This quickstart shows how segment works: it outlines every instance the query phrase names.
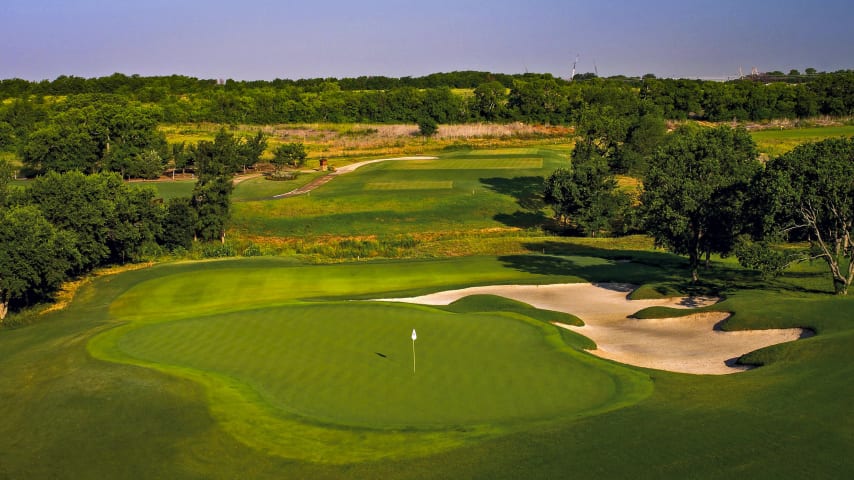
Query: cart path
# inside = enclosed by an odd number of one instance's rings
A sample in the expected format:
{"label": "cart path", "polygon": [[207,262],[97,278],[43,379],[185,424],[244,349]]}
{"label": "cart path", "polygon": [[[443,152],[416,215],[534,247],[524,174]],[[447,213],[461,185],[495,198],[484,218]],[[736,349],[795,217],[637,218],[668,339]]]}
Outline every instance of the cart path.
{"label": "cart path", "polygon": [[407,157],[402,157],[381,159],[369,160],[348,165],[338,168],[334,171],[322,177],[316,179],[306,185],[285,193],[273,196],[272,198],[278,199],[291,197],[306,194],[329,182],[336,177],[353,171],[365,165],[381,162],[390,161],[423,160],[434,160],[439,157],[427,156],[411,156]]}

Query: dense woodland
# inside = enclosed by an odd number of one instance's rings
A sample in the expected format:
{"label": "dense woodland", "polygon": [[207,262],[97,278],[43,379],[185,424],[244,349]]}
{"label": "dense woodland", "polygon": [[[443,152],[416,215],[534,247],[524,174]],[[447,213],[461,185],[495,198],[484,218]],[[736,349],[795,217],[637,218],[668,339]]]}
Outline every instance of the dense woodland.
{"label": "dense woodland", "polygon": [[[594,236],[636,231],[651,234],[659,244],[688,257],[694,282],[712,254],[736,254],[744,264],[771,275],[804,258],[826,261],[837,293],[846,293],[854,277],[852,229],[854,222],[854,140],[833,140],[805,145],[763,166],[750,136],[742,129],[685,126],[668,135],[664,119],[751,120],[854,114],[854,71],[797,76],[798,83],[741,80],[723,83],[690,80],[599,78],[587,74],[570,83],[547,75],[500,75],[476,72],[459,72],[404,79],[375,78],[220,82],[178,76],[149,78],[119,75],[95,79],[61,77],[49,82],[0,81],[0,150],[15,152],[36,179],[25,189],[8,187],[13,167],[0,159],[0,320],[8,310],[48,298],[62,282],[99,266],[153,258],[162,252],[192,248],[194,240],[223,242],[230,213],[231,175],[258,161],[267,144],[263,135],[240,140],[222,130],[214,140],[191,145],[169,145],[157,127],[162,122],[275,123],[300,122],[412,122],[435,127],[435,123],[516,121],[575,125],[577,138],[571,165],[554,173],[544,184],[543,199],[551,205],[559,222],[575,233]],[[129,188],[124,178],[160,176],[167,162],[176,168],[193,167],[198,179],[192,197],[162,203],[152,190]],[[640,198],[632,199],[616,189],[616,173],[629,173],[642,179],[646,188]],[[792,240],[809,242],[807,249],[778,249],[775,245]],[[276,151],[277,165],[296,162],[293,151]]]}

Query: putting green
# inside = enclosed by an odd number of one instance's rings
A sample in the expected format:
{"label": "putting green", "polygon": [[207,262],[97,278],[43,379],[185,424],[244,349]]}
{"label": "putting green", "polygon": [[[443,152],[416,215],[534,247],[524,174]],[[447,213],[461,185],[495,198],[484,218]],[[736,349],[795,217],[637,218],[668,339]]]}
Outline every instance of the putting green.
{"label": "putting green", "polygon": [[[552,314],[520,304],[508,309],[504,299],[486,297],[457,306],[439,307],[360,301],[301,301],[321,293],[360,297],[423,285],[496,278],[488,260],[467,261],[302,267],[273,262],[233,262],[195,266],[136,285],[110,305],[113,317],[127,322],[92,339],[88,349],[96,358],[146,367],[205,385],[211,413],[231,435],[248,445],[284,457],[324,463],[347,463],[427,455],[487,438],[620,408],[645,398],[653,389],[647,375],[582,353],[571,347],[558,329],[547,322]],[[413,373],[411,330],[418,330]],[[518,280],[525,276],[503,269]]]}
{"label": "putting green", "polygon": [[[267,309],[144,326],[118,339],[118,348],[134,358],[226,376],[248,386],[276,409],[326,423],[376,428],[439,427],[488,423],[499,424],[565,416],[597,408],[617,396],[616,384],[609,374],[567,353],[551,325],[497,314],[459,314],[401,305],[349,303]],[[414,373],[410,334],[413,327],[419,332]]]}

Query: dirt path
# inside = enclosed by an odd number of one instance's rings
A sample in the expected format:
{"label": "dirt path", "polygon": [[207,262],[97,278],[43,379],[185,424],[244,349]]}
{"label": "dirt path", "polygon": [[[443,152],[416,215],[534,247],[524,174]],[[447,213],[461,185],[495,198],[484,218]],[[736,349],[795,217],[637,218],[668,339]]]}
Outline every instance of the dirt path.
{"label": "dirt path", "polygon": [[336,177],[353,171],[365,165],[381,162],[390,161],[421,160],[431,160],[438,157],[422,156],[413,156],[409,157],[403,157],[371,160],[360,162],[337,168],[335,171],[314,180],[308,184],[288,192],[274,196],[275,199],[287,198],[308,193],[329,182]]}
{"label": "dirt path", "polygon": [[443,292],[417,297],[381,300],[434,305],[445,305],[469,295],[486,294],[499,295],[526,303],[539,308],[570,313],[585,321],[585,326],[579,327],[555,323],[559,327],[569,329],[592,339],[598,347],[592,354],[620,362],[643,367],[693,374],[722,374],[735,373],[750,368],[734,365],[735,360],[742,355],[764,347],[808,336],[803,329],[783,329],[725,332],[718,327],[730,315],[725,312],[704,312],[684,317],[638,320],[627,317],[640,310],[652,306],[664,306],[676,308],[695,308],[716,303],[716,298],[679,298],[648,300],[628,300],[627,295],[634,289],[631,285],[606,283],[598,284],[518,285],[477,287]]}

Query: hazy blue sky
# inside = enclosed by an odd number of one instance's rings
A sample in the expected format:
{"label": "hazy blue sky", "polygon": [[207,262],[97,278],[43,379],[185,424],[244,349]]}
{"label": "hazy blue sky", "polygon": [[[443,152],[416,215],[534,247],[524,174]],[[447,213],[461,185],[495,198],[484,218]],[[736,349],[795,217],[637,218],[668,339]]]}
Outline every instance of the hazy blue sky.
{"label": "hazy blue sky", "polygon": [[692,77],[723,77],[736,75],[740,65],[748,73],[753,65],[763,71],[813,68],[829,71],[854,68],[854,6],[851,0],[673,0],[651,1],[609,0],[590,1],[556,0],[423,0],[415,2],[380,0],[316,0],[304,2],[264,0],[0,0],[0,78],[51,79],[59,75],[100,76],[117,72],[145,75],[183,74],[204,78],[262,79],[368,75],[413,76],[457,70],[483,70],[506,73],[545,72],[568,77],[575,56],[580,53],[579,72],[594,71],[594,60],[600,75],[653,73],[659,76]]}

